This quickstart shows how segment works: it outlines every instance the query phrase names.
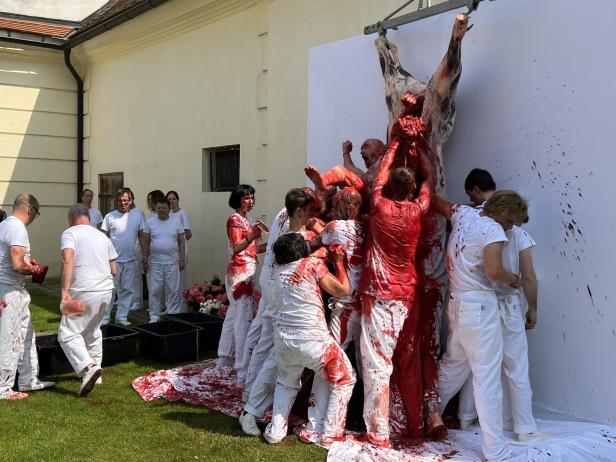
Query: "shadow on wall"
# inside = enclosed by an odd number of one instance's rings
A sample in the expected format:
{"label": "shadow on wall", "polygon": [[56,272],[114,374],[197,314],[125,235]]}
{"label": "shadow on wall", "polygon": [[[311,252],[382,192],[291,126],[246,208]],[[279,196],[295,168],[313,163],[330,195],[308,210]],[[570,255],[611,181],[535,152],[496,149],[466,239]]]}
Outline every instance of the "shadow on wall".
{"label": "shadow on wall", "polygon": [[48,277],[60,277],[60,258],[59,241],[60,235],[67,226],[66,209],[75,203],[76,171],[76,92],[73,78],[65,67],[62,53],[18,48],[0,47],[0,147],[0,205],[7,215],[11,213],[14,199],[21,191],[33,194],[41,203],[40,216],[28,228],[32,254],[50,267]]}

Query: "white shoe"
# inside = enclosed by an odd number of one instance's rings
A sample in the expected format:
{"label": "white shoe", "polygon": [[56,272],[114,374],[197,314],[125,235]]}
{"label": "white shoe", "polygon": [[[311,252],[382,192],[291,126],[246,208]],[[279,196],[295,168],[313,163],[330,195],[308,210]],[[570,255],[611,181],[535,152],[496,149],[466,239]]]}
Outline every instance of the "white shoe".
{"label": "white shoe", "polygon": [[524,442],[536,439],[549,437],[551,434],[546,432],[542,432],[537,430],[538,431],[527,433],[521,433],[517,435],[517,440],[520,442]]}
{"label": "white shoe", "polygon": [[79,396],[83,397],[90,393],[94,387],[97,381],[100,377],[103,369],[99,366],[95,365],[89,369],[85,372],[79,392]]}
{"label": "white shoe", "polygon": [[102,385],[103,381],[102,382],[102,377],[98,376],[100,377],[96,380],[95,385]]}
{"label": "white shoe", "polygon": [[248,435],[257,437],[261,435],[261,432],[256,423],[255,417],[251,414],[245,411],[239,418],[239,422],[244,433]]}
{"label": "white shoe", "polygon": [[18,387],[19,391],[24,392],[30,392],[55,387],[55,382],[49,381],[44,381],[38,380],[32,384],[29,385],[24,387],[20,386]]}
{"label": "white shoe", "polygon": [[282,442],[283,438],[275,438],[270,434],[272,425],[271,423],[265,428],[267,429],[263,432],[263,436],[268,443],[273,444],[277,444],[281,442]]}
{"label": "white shoe", "polygon": [[116,320],[116,324],[125,327],[127,327],[132,325],[132,323],[126,320]]}
{"label": "white shoe", "polygon": [[465,420],[460,420],[460,428],[462,429],[466,429],[473,425],[477,424],[478,423],[478,419],[476,417],[475,419]]}

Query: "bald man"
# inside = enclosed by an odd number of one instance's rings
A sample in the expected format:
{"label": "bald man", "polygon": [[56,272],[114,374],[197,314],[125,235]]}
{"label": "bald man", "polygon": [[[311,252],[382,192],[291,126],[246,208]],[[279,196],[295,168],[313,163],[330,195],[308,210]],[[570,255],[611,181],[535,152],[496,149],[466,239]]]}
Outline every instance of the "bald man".
{"label": "bald man", "polygon": [[[27,397],[27,392],[55,386],[54,382],[43,382],[38,379],[38,359],[36,350],[34,330],[29,309],[30,296],[24,286],[27,275],[39,275],[43,270],[36,260],[30,256],[30,246],[26,226],[30,225],[39,214],[39,201],[31,194],[23,193],[17,196],[14,202],[12,214],[0,223],[0,298],[3,302],[0,307],[0,399],[19,399]],[[17,372],[19,371],[18,392],[12,390]]]}

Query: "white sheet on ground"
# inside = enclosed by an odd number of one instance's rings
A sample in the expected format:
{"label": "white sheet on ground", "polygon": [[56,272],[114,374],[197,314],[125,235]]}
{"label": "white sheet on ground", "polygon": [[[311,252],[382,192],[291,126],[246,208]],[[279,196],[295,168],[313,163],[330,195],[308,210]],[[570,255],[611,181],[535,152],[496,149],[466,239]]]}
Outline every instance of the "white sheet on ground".
{"label": "white sheet on ground", "polygon": [[[571,462],[616,461],[616,427],[593,423],[581,422],[568,422],[544,420],[536,420],[540,430],[551,433],[550,437],[522,443],[513,440],[514,434],[510,432],[505,432],[514,455],[506,462],[551,462],[562,461]],[[445,460],[465,462],[470,461],[484,461],[481,450],[481,440],[482,436],[480,428],[476,425],[460,431],[450,431],[448,440],[441,442],[416,442],[412,440],[401,441],[394,444],[396,449],[383,449],[349,439],[331,446],[327,458],[327,462],[348,462],[352,461],[363,462],[373,461],[384,462],[402,462],[441,461]]]}

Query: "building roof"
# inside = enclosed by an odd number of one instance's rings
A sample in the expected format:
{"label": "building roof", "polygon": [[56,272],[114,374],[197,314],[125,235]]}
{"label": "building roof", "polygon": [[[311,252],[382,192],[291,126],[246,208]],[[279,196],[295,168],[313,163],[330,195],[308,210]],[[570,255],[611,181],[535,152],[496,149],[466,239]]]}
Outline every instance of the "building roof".
{"label": "building roof", "polygon": [[163,3],[168,0],[109,0],[104,5],[82,20],[77,22],[73,21],[44,18],[12,13],[0,12],[0,40],[57,48],[71,48],[76,45],[92,38]]}

